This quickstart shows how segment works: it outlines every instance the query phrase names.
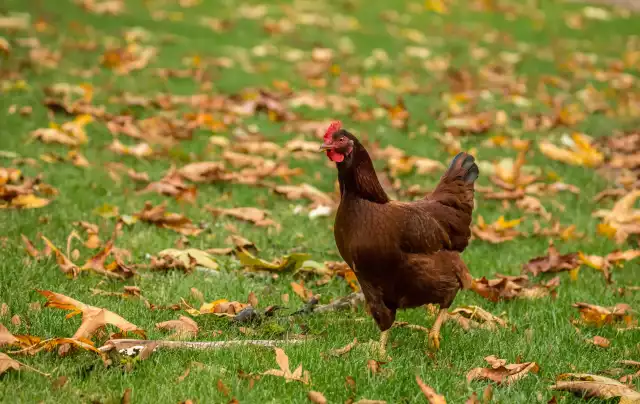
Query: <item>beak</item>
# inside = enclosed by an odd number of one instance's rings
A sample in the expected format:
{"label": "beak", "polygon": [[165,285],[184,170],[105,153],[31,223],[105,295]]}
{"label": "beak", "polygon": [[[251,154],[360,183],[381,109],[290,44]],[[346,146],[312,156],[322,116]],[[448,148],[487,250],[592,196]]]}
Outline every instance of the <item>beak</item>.
{"label": "beak", "polygon": [[335,145],[334,145],[330,143],[323,143],[320,147],[318,151],[320,152],[328,150],[331,150],[335,148]]}

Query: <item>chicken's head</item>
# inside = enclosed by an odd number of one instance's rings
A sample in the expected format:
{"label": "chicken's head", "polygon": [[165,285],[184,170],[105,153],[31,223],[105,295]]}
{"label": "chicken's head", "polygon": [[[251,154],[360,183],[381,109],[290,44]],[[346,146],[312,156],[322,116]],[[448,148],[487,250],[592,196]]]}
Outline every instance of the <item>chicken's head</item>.
{"label": "chicken's head", "polygon": [[325,151],[329,159],[337,163],[344,161],[345,157],[349,156],[353,151],[354,145],[354,140],[353,135],[341,128],[341,121],[334,121],[329,127],[325,133],[322,144],[320,150]]}

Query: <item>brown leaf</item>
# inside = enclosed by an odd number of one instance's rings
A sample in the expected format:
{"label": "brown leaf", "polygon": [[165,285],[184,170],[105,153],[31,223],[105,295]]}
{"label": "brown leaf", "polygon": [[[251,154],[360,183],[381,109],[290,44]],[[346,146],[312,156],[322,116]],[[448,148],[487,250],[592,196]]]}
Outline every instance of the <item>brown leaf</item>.
{"label": "brown leaf", "polygon": [[300,283],[292,282],[290,284],[295,294],[299,296],[301,298],[303,302],[307,302],[310,299],[314,297],[314,293],[310,290],[306,288],[305,287],[303,282],[301,279]]}
{"label": "brown leaf", "polygon": [[205,182],[213,182],[221,179],[225,169],[224,164],[220,162],[195,162],[181,167],[177,172],[181,177],[187,180],[198,183]]}
{"label": "brown leaf", "polygon": [[611,324],[615,322],[623,322],[627,325],[630,325],[632,321],[631,307],[627,304],[619,303],[612,307],[604,307],[586,303],[576,303],[572,305],[579,310],[581,318],[586,324],[600,327],[606,324]]}
{"label": "brown leaf", "polygon": [[329,195],[306,183],[298,185],[277,185],[272,189],[277,193],[285,196],[291,200],[306,199],[313,202],[313,206],[321,205],[331,207],[336,207],[336,202]]}
{"label": "brown leaf", "polygon": [[221,392],[224,396],[228,396],[229,394],[229,388],[223,383],[221,379],[218,379],[217,384],[217,388],[219,392]]}
{"label": "brown leaf", "polygon": [[11,334],[8,330],[4,325],[0,323],[0,347],[6,345],[11,345],[18,344],[19,342],[18,338]]}
{"label": "brown leaf", "polygon": [[71,275],[75,279],[80,272],[80,268],[75,264],[63,253],[48,239],[44,236],[41,236],[49,248],[54,252],[56,257],[56,261],[62,272],[67,275]]}
{"label": "brown leaf", "polygon": [[354,340],[348,344],[343,347],[335,349],[330,351],[329,354],[336,357],[341,356],[351,351],[358,343],[357,338],[354,338]]}
{"label": "brown leaf", "polygon": [[416,380],[422,392],[427,399],[430,404],[446,404],[446,400],[444,396],[440,395],[432,388],[424,383],[422,379],[416,374]]}
{"label": "brown leaf", "polygon": [[258,300],[254,292],[250,292],[247,299],[248,304],[255,308],[258,306]]}
{"label": "brown leaf", "polygon": [[533,276],[537,276],[542,273],[555,273],[565,271],[570,271],[580,266],[580,261],[577,253],[559,254],[551,241],[548,248],[548,255],[531,259],[529,262],[523,265],[522,272],[532,274]]}
{"label": "brown leaf", "polygon": [[514,228],[519,225],[522,219],[518,219],[507,221],[506,222],[503,216],[500,216],[497,221],[491,224],[486,224],[482,216],[478,216],[476,224],[472,226],[472,231],[475,236],[485,241],[496,244],[512,240],[523,235],[523,233]]}
{"label": "brown leaf", "polygon": [[322,393],[317,391],[309,391],[307,395],[310,401],[315,404],[327,404],[328,401]]}
{"label": "brown leaf", "polygon": [[195,226],[190,219],[183,215],[175,213],[166,212],[166,202],[154,207],[150,202],[145,202],[145,205],[142,211],[138,212],[135,216],[139,218],[142,221],[155,224],[158,227],[170,229],[182,234],[187,235],[196,236],[204,230]]}
{"label": "brown leaf", "polygon": [[187,338],[196,337],[199,329],[197,323],[190,318],[184,316],[180,316],[178,320],[171,320],[163,322],[156,323],[156,328],[162,330],[174,330],[176,334],[172,334],[169,338]]}
{"label": "brown leaf", "polygon": [[100,308],[88,305],[61,294],[44,290],[36,290],[48,300],[44,307],[58,308],[72,311],[67,317],[82,313],[82,323],[74,335],[73,339],[88,339],[100,328],[108,324],[114,325],[124,332],[131,332],[144,337],[145,333],[144,331],[113,312]]}
{"label": "brown leaf", "polygon": [[496,274],[497,279],[489,279],[483,278],[474,280],[472,290],[488,300],[495,302],[502,299],[507,300],[517,298],[537,299],[551,295],[553,298],[555,295],[555,290],[559,285],[560,281],[559,277],[555,277],[545,283],[535,284],[531,284],[527,275],[513,276],[509,276]]}
{"label": "brown leaf", "polygon": [[273,220],[267,217],[269,213],[263,210],[253,207],[244,207],[227,209],[210,207],[210,206],[204,207],[215,216],[228,216],[254,224],[257,226],[262,227],[274,226],[278,230],[281,226]]}
{"label": "brown leaf", "polygon": [[640,209],[633,209],[637,199],[640,198],[640,190],[634,190],[629,193],[617,201],[611,210],[599,210],[593,213],[593,217],[598,217],[603,219],[602,225],[611,229],[617,243],[621,244],[632,234],[640,234]]}
{"label": "brown leaf", "polygon": [[595,345],[603,348],[607,348],[611,345],[610,341],[606,338],[598,336],[594,336],[592,340],[588,341]]}
{"label": "brown leaf", "polygon": [[40,255],[40,251],[38,251],[29,239],[23,234],[21,236],[24,246],[26,252],[32,257],[37,259]]}
{"label": "brown leaf", "polygon": [[472,328],[482,328],[491,330],[495,330],[499,327],[507,328],[507,322],[499,317],[495,316],[489,312],[480,307],[471,305],[457,308],[452,311],[449,315],[450,318],[457,321],[464,330],[468,330]]}
{"label": "brown leaf", "polygon": [[562,391],[569,391],[586,399],[593,398],[608,399],[620,397],[620,404],[628,404],[640,402],[640,393],[617,381],[603,376],[588,374],[578,374],[568,373],[559,375],[556,382],[550,389]]}
{"label": "brown leaf", "polygon": [[539,366],[534,362],[530,362],[515,364],[506,364],[506,360],[502,359],[499,359],[492,355],[485,358],[485,359],[491,366],[491,368],[475,368],[468,372],[466,377],[468,382],[478,379],[485,379],[493,381],[499,384],[510,384],[528,375],[529,372],[537,373],[539,370]]}
{"label": "brown leaf", "polygon": [[276,354],[276,361],[280,369],[271,369],[264,372],[261,374],[276,376],[285,378],[286,382],[295,381],[299,381],[305,384],[309,384],[309,375],[308,371],[302,371],[302,365],[295,369],[293,373],[290,371],[289,364],[289,359],[285,352],[280,348],[275,347],[274,349]]}
{"label": "brown leaf", "polygon": [[21,366],[20,362],[14,360],[10,357],[4,353],[0,353],[0,375],[4,374],[6,372],[11,369],[16,370],[20,370]]}
{"label": "brown leaf", "polygon": [[130,388],[126,388],[121,399],[120,403],[123,404],[131,404],[131,397],[132,389]]}

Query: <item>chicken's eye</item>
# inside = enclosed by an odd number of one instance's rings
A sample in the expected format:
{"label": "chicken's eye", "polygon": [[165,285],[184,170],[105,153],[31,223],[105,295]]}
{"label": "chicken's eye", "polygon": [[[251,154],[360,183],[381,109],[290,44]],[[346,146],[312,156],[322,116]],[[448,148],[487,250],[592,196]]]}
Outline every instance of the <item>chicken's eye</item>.
{"label": "chicken's eye", "polygon": [[345,137],[341,137],[339,140],[339,142],[345,142],[346,138]]}

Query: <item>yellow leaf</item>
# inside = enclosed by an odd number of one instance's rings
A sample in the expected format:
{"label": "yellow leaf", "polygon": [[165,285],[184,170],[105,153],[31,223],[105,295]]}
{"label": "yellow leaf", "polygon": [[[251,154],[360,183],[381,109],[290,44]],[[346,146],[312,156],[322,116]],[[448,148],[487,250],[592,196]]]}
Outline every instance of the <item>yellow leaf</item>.
{"label": "yellow leaf", "polygon": [[579,266],[569,271],[570,280],[575,281],[578,279],[578,275],[580,270],[580,267]]}
{"label": "yellow leaf", "polygon": [[612,239],[614,238],[617,231],[616,228],[613,227],[607,223],[599,223],[597,227],[597,232],[602,235],[606,236],[607,238]]}
{"label": "yellow leaf", "polygon": [[509,221],[505,221],[504,216],[500,216],[495,224],[495,228],[498,230],[510,229],[515,227],[521,223],[523,219],[523,218],[511,220]]}
{"label": "yellow leaf", "polygon": [[11,200],[11,206],[19,208],[31,209],[44,207],[50,203],[50,200],[38,197],[33,194],[27,194],[25,195],[19,195]]}
{"label": "yellow leaf", "polygon": [[443,0],[426,0],[425,5],[425,6],[427,10],[435,12],[439,14],[445,14],[448,12],[447,7]]}

